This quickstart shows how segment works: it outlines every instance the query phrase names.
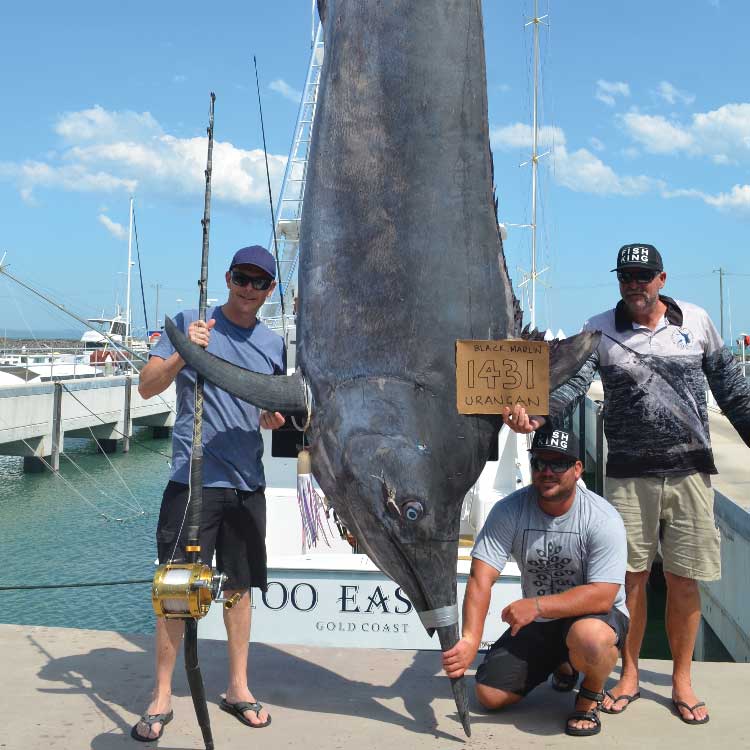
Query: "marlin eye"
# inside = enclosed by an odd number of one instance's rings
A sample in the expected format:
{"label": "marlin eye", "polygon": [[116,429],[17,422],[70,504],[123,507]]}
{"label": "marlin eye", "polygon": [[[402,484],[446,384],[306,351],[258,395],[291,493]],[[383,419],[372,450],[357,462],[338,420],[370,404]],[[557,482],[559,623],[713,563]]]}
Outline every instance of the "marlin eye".
{"label": "marlin eye", "polygon": [[419,520],[424,514],[424,508],[421,502],[415,501],[410,501],[405,503],[402,510],[402,515],[407,521],[414,522]]}

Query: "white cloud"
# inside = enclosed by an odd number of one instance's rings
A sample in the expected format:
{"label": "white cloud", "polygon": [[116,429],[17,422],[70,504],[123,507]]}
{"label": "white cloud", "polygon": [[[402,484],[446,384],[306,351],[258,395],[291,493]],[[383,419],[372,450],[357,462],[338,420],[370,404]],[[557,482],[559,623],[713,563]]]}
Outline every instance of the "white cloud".
{"label": "white cloud", "polygon": [[[635,195],[660,188],[662,183],[646,176],[620,176],[598,157],[586,149],[579,149],[572,152],[567,149],[565,132],[556,127],[540,128],[539,137],[540,148],[553,148],[551,156],[554,180],[573,191],[603,195]],[[491,142],[494,147],[500,149],[531,148],[532,132],[530,126],[522,123],[517,123],[502,127],[491,128]]]}
{"label": "white cloud", "polygon": [[138,113],[130,111],[107,111],[98,104],[91,108],[78,111],[65,113],[59,117],[54,129],[67,143],[78,143],[86,141],[105,143],[114,141],[141,140],[163,134],[161,126],[149,112]]}
{"label": "white cloud", "polygon": [[[204,173],[207,148],[207,137],[181,138],[167,133],[150,113],[118,112],[97,107],[63,114],[54,129],[65,142],[66,147],[48,161],[0,162],[0,177],[15,181],[25,200],[31,200],[34,188],[46,188],[103,193],[144,191],[171,197],[203,195],[205,185]],[[243,150],[228,142],[215,141],[213,156],[212,194],[218,200],[241,205],[264,204],[267,200],[264,154],[261,149]],[[286,157],[269,154],[269,168],[274,186],[280,183],[286,163]]]}
{"label": "white cloud", "polygon": [[605,146],[603,142],[599,139],[593,136],[589,138],[589,143],[594,150],[600,152],[605,150]]}
{"label": "white cloud", "polygon": [[102,213],[98,215],[98,220],[116,239],[125,239],[127,232],[124,226],[111,220],[106,214]]}
{"label": "white cloud", "polygon": [[570,153],[564,147],[555,149],[553,162],[555,178],[561,184],[576,192],[590,193],[600,195],[613,195],[630,196],[639,195],[661,187],[663,183],[645,175],[631,176],[620,176],[612,168],[591,152],[582,148]]}
{"label": "white cloud", "polygon": [[737,184],[732,187],[731,191],[712,195],[696,189],[683,189],[663,192],[663,198],[679,198],[683,197],[700,199],[708,205],[726,213],[730,213],[745,218],[750,218],[750,185],[746,184],[742,185]]}
{"label": "white cloud", "polygon": [[725,212],[738,213],[746,216],[750,218],[750,185],[745,184],[743,185],[734,185],[729,193],[720,193],[717,195],[708,195],[704,197],[706,203]]}
{"label": "white cloud", "polygon": [[276,79],[269,84],[269,88],[274,91],[281,94],[285,98],[298,104],[302,96],[302,93],[292,87],[287,83],[281,79]]}
{"label": "white cloud", "polygon": [[596,99],[610,106],[614,106],[616,96],[630,97],[630,86],[625,82],[612,82],[600,79],[597,82],[597,86],[595,94]]}
{"label": "white cloud", "polygon": [[673,84],[667,81],[660,81],[657,91],[657,94],[667,102],[673,106],[675,103],[690,104],[696,99],[694,95],[677,89]]}
{"label": "white cloud", "polygon": [[[531,149],[533,137],[532,129],[530,125],[522,123],[516,123],[507,126],[491,128],[490,133],[490,139],[493,146],[499,148],[526,148]],[[538,141],[540,148],[550,148],[553,144],[556,146],[565,144],[565,136],[563,130],[557,127],[546,126],[539,129],[538,134]]]}
{"label": "white cloud", "polygon": [[622,116],[622,120],[629,134],[647,150],[652,153],[670,153],[682,150],[690,150],[694,144],[694,139],[692,135],[678,124],[671,123],[664,117],[660,115],[647,115],[636,112],[630,112]]}
{"label": "white cloud", "polygon": [[78,164],[54,165],[36,161],[26,161],[20,163],[0,162],[0,178],[14,179],[17,184],[20,194],[27,201],[33,201],[33,190],[38,187],[55,188],[78,192],[109,192],[120,191],[133,192],[136,186],[136,181],[120,177],[101,170],[89,170]]}
{"label": "white cloud", "polygon": [[709,112],[693,114],[689,123],[682,123],[676,120],[668,120],[662,116],[645,115],[634,111],[623,115],[621,119],[628,133],[648,151],[655,153],[673,153],[684,152],[694,156],[705,156],[718,165],[750,161],[750,103],[729,103]]}

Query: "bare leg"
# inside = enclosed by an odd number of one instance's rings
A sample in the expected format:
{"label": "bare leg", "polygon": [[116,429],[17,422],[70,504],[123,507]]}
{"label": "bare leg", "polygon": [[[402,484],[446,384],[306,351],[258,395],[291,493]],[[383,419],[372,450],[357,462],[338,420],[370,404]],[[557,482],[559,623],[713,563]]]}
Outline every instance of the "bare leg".
{"label": "bare leg", "polygon": [[[246,589],[237,604],[229,610],[224,609],[224,619],[228,640],[229,680],[226,695],[227,702],[234,703],[242,701],[255,702],[255,696],[249,691],[247,676],[250,629],[251,622],[250,595]],[[244,712],[245,718],[253,724],[261,724],[267,721],[268,713],[264,707],[259,716],[254,712],[250,710]],[[230,596],[236,592],[227,590],[226,597]]]}
{"label": "bare leg", "polygon": [[[184,634],[184,621],[179,619],[168,619],[158,616],[156,624],[156,652],[155,657],[156,679],[151,701],[146,710],[146,714],[157,714],[166,713],[171,710],[171,694],[172,678],[180,645]],[[139,722],[136,731],[140,736],[154,738],[158,735],[162,725],[158,722],[153,724],[150,732],[144,722]]]}
{"label": "bare leg", "polygon": [[[594,692],[601,692],[607,679],[618,658],[618,651],[615,645],[616,635],[613,629],[603,621],[592,618],[585,618],[575,622],[568,633],[567,642],[570,664],[584,675],[581,685]],[[575,703],[576,710],[588,711],[596,707],[596,702],[580,696]],[[583,729],[595,728],[593,722],[581,719],[570,722],[570,728]]]}
{"label": "bare leg", "polygon": [[[630,623],[622,654],[622,673],[620,679],[610,691],[615,698],[624,695],[633,695],[637,693],[639,685],[638,662],[645,632],[647,617],[647,607],[646,586],[650,571],[641,572],[626,572],[626,602],[630,617]],[[611,710],[614,705],[614,712],[618,713],[622,711],[622,702],[614,701],[605,696],[603,703],[604,708]]]}
{"label": "bare leg", "polygon": [[[691,680],[691,665],[701,614],[700,597],[697,581],[664,571],[667,586],[666,629],[673,660],[673,687],[672,696],[675,701],[682,701],[692,706],[700,701],[693,690]],[[708,715],[707,707],[699,706],[693,713],[682,707],[678,708],[684,718],[702,720]]]}
{"label": "bare leg", "polygon": [[498,710],[504,707],[515,704],[521,700],[523,696],[522,695],[498,689],[482,684],[476,684],[476,695],[479,702],[483,707],[489,710]]}

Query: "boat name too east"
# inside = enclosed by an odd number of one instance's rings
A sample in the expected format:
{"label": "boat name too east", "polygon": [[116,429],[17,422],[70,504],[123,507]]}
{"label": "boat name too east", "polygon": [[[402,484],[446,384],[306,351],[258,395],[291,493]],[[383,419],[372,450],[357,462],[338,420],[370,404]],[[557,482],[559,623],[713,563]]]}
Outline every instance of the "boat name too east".
{"label": "boat name too east", "polygon": [[[262,593],[262,602],[266,608],[273,611],[292,610],[302,613],[312,613],[322,604],[322,609],[330,616],[315,622],[315,629],[322,631],[389,633],[408,634],[410,623],[402,621],[364,620],[357,622],[330,619],[331,609],[321,601],[321,593],[316,586],[309,582],[304,581],[293,584],[291,582],[269,581],[267,591]],[[348,615],[370,615],[374,617],[385,615],[409,615],[413,610],[413,606],[400,587],[396,588],[392,596],[384,591],[380,584],[373,587],[362,587],[357,584],[338,584],[336,588],[336,612]],[[326,588],[323,593],[331,594],[330,590]]]}

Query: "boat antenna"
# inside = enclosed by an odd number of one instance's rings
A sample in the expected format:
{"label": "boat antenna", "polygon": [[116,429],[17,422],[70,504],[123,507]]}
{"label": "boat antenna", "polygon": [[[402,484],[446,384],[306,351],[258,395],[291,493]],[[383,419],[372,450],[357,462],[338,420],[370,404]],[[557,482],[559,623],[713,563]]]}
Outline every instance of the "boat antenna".
{"label": "boat antenna", "polygon": [[282,284],[275,219],[269,169],[268,157],[265,134],[260,91],[256,56],[254,54],[253,59],[255,72],[257,93],[261,127],[267,179],[268,192],[272,226],[272,232],[277,271],[278,289],[282,319],[282,328],[286,331],[284,296]]}
{"label": "boat antenna", "polygon": [[548,269],[537,270],[537,195],[538,191],[537,182],[538,161],[548,154],[549,150],[542,154],[538,153],[538,136],[539,132],[538,117],[539,71],[539,27],[549,16],[539,16],[538,9],[538,0],[534,0],[534,7],[533,18],[527,22],[525,26],[533,25],[534,73],[533,94],[532,135],[532,151],[530,159],[522,165],[531,164],[532,174],[532,191],[531,222],[528,226],[531,230],[531,269],[521,286],[529,285],[531,291],[527,290],[527,294],[529,301],[530,320],[529,325],[531,330],[536,329],[536,288],[537,278]]}
{"label": "boat antenna", "polygon": [[132,339],[131,326],[131,284],[132,256],[133,220],[134,214],[134,199],[131,195],[129,207],[129,225],[128,248],[127,282],[126,301],[126,329],[124,339],[126,343],[131,343]]}
{"label": "boat antenna", "polygon": [[138,239],[137,224],[134,209],[133,214],[133,229],[135,240],[138,260],[140,284],[144,318],[147,335],[149,330],[147,310],[146,307],[144,287],[143,281],[142,266]]}

